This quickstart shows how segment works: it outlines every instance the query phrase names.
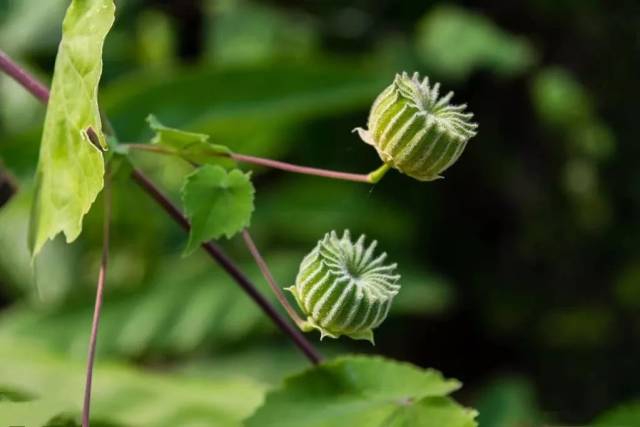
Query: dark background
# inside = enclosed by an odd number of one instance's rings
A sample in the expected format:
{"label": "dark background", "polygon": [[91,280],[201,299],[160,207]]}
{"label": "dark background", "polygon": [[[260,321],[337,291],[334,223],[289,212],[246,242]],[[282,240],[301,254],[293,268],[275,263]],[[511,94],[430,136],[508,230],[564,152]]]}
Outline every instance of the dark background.
{"label": "dark background", "polygon": [[[475,2],[379,1],[183,1],[120,1],[116,24],[106,43],[101,101],[123,140],[143,141],[150,136],[143,118],[153,112],[167,124],[205,132],[239,152],[343,171],[365,172],[378,166],[377,155],[349,131],[366,123],[368,105],[398,71],[415,71],[431,76],[456,93],[454,101],[467,103],[480,127],[460,161],[438,182],[420,183],[393,171],[374,187],[257,169],[254,176],[257,193],[253,232],[283,287],[294,279],[297,261],[329,229],[349,229],[377,238],[405,272],[407,295],[376,334],[376,347],[344,341],[318,344],[322,352],[370,351],[438,369],[466,384],[458,399],[481,410],[481,426],[526,426],[541,423],[587,424],[605,410],[638,397],[640,389],[640,185],[638,125],[640,50],[640,4],[636,1],[558,1],[544,0]],[[167,295],[166,288],[179,289],[180,299],[217,280],[216,289],[232,286],[202,257],[180,258],[185,237],[126,180],[117,183],[110,291],[107,298],[101,356],[149,367],[204,372],[221,360],[251,360],[255,376],[271,380],[304,364],[287,343],[239,293],[211,294],[228,302],[212,311],[202,332],[187,341],[173,342],[167,333],[191,304]],[[29,338],[81,359],[85,354],[74,345],[87,333],[100,238],[100,209],[91,212],[82,238],[68,248],[56,240],[38,261],[40,295],[35,290],[23,244],[43,110],[4,77],[0,77],[0,156],[22,189],[0,214],[0,330],[16,342]],[[52,71],[64,2],[43,2],[52,10],[46,15],[7,0],[0,2],[0,45],[46,80]],[[138,162],[176,195],[186,166],[163,158],[140,154]],[[116,331],[135,320],[145,332],[123,341]],[[227,250],[248,266],[250,261],[237,239],[225,244]],[[155,321],[130,316],[144,310],[163,313]]]}

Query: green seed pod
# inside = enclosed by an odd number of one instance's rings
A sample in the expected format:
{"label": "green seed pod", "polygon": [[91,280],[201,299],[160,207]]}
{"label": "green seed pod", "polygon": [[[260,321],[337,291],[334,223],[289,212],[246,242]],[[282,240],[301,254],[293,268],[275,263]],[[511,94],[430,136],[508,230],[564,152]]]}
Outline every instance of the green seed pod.
{"label": "green seed pod", "polygon": [[393,274],[398,264],[383,264],[386,257],[386,252],[374,257],[375,241],[365,248],[365,236],[361,235],[354,244],[347,229],[341,238],[334,232],[328,233],[318,242],[316,246],[302,261],[296,280],[296,284],[288,289],[294,296],[301,310],[308,316],[302,328],[305,332],[317,328],[321,333],[321,339],[327,336],[334,338],[345,335],[355,339],[364,339],[373,343],[373,329],[380,325],[387,315],[392,301],[400,287],[397,282],[401,276]]}
{"label": "green seed pod", "polygon": [[439,82],[430,87],[428,76],[421,81],[417,72],[411,78],[404,72],[395,76],[394,82],[381,93],[373,103],[368,120],[368,129],[355,128],[363,141],[375,147],[381,159],[387,164],[403,173],[421,181],[429,181],[441,178],[440,174],[454,163],[461,155],[469,139],[476,135],[477,124],[470,121],[474,114],[464,112],[466,105],[453,105],[449,104],[454,92],[449,92],[446,96],[439,98]]}

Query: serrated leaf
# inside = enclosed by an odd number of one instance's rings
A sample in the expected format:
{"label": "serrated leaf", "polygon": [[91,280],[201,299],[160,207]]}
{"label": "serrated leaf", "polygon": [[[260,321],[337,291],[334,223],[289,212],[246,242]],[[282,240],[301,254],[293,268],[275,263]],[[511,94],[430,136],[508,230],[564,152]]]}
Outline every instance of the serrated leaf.
{"label": "serrated leaf", "polygon": [[460,387],[459,381],[445,379],[435,370],[424,370],[414,366],[377,357],[354,356],[340,358],[323,364],[287,379],[282,387],[268,394],[265,402],[245,424],[249,427],[294,427],[331,427],[339,425],[354,427],[401,426],[442,427],[475,427],[475,411],[463,408],[445,396]]}
{"label": "serrated leaf", "polygon": [[204,165],[188,176],[182,190],[182,195],[184,207],[191,224],[191,230],[185,254],[189,254],[201,244],[207,241],[225,236],[229,238],[250,224],[251,215],[254,209],[254,188],[250,180],[250,174],[246,174],[237,169],[227,172],[221,166]]}
{"label": "serrated leaf", "polygon": [[[74,0],[68,8],[63,24],[63,35],[58,51],[45,121],[36,176],[36,190],[32,213],[30,231],[30,248],[34,257],[47,241],[63,231],[68,242],[75,240],[81,232],[83,219],[103,186],[104,164],[101,151],[107,148],[102,129],[97,101],[97,89],[102,70],[102,49],[105,37],[113,22],[115,7],[112,0]],[[88,129],[92,129],[95,136],[95,143],[102,148],[95,147],[89,137]]]}
{"label": "serrated leaf", "polygon": [[149,114],[147,121],[150,127],[155,133],[151,143],[165,147],[173,151],[185,160],[195,164],[216,164],[228,169],[236,165],[235,161],[228,156],[232,153],[226,146],[209,142],[209,135],[200,133],[189,132],[165,126],[159,122],[155,116]]}

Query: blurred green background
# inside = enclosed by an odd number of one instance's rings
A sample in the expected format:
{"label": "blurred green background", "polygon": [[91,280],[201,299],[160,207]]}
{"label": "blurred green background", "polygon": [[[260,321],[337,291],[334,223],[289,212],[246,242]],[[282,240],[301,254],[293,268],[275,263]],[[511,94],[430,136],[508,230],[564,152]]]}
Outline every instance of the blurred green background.
{"label": "blurred green background", "polygon": [[[611,408],[640,398],[640,154],[638,114],[640,55],[640,4],[634,0],[611,2],[559,0],[433,2],[414,0],[353,1],[119,0],[116,24],[106,41],[100,101],[124,142],[146,142],[151,135],[143,118],[151,112],[168,125],[206,133],[237,152],[344,171],[367,172],[378,166],[377,154],[350,132],[365,123],[372,98],[400,71],[421,71],[456,92],[454,101],[467,103],[481,127],[459,162],[438,182],[420,183],[393,171],[374,187],[255,168],[256,207],[251,230],[281,286],[292,284],[299,260],[327,230],[344,228],[376,238],[401,267],[403,288],[389,318],[376,333],[376,346],[346,340],[317,342],[323,354],[376,353],[438,369],[466,384],[456,399],[479,410],[481,427],[531,427],[543,424],[586,424]],[[222,426],[251,413],[265,389],[308,363],[222,271],[203,254],[180,257],[187,238],[133,183],[123,178],[114,185],[114,219],[107,294],[98,348],[100,361],[109,363],[96,379],[96,415],[108,425],[188,425],[205,419]],[[0,209],[0,397],[41,395],[79,400],[101,243],[101,208],[91,210],[81,239],[68,247],[60,239],[48,245],[32,271],[26,243],[32,179],[45,109],[6,76],[0,76],[0,161],[19,183],[19,192]],[[44,81],[50,80],[66,0],[0,0],[0,46]],[[188,164],[144,153],[135,155],[135,163],[159,181],[175,200]],[[268,289],[239,239],[221,242],[266,294]]]}

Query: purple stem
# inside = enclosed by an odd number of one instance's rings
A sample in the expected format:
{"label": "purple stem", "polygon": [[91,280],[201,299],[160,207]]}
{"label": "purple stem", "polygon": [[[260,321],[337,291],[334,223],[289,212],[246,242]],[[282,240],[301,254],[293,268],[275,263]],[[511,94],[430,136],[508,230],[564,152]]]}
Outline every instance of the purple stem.
{"label": "purple stem", "polygon": [[12,60],[4,51],[0,50],[0,69],[10,76],[19,83],[35,97],[46,104],[48,102],[49,94],[48,88],[28,73],[22,68],[14,62]]}
{"label": "purple stem", "polygon": [[[262,309],[285,334],[289,336],[292,340],[314,365],[321,362],[322,358],[309,341],[295,328],[282,317],[270,303],[258,292],[256,288],[231,260],[213,243],[204,243],[201,247],[225,269],[240,286]],[[49,93],[47,88],[13,62],[5,53],[0,50],[0,70],[5,72],[26,88],[37,98],[44,103],[48,101]],[[186,230],[190,230],[190,224],[179,209],[147,178],[139,170],[133,169],[132,178],[180,225]]]}
{"label": "purple stem", "polygon": [[111,213],[111,179],[109,167],[107,169],[103,195],[104,199],[103,240],[102,254],[100,267],[97,284],[96,295],[89,346],[83,406],[82,419],[82,427],[89,427],[90,419],[90,410],[92,383],[98,332],[105,285],[109,251],[109,244]]}
{"label": "purple stem", "polygon": [[[303,336],[301,332],[286,321],[264,296],[257,291],[256,287],[222,251],[218,246],[211,242],[202,243],[202,248],[214,259],[218,262],[221,266],[240,286],[249,296],[285,334],[287,334],[296,345],[309,359],[312,363],[317,364],[321,362],[322,358],[309,341]],[[190,225],[187,218],[183,214],[161,191],[158,187],[145,176],[141,171],[134,169],[132,173],[132,178],[186,231],[190,231]]]}

